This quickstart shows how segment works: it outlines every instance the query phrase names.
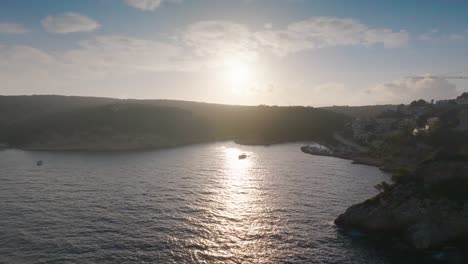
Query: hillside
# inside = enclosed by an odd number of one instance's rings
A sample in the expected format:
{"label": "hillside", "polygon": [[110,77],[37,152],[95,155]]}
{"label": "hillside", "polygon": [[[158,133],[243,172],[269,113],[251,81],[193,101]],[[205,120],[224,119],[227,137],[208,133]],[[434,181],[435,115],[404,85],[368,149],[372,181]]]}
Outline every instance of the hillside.
{"label": "hillside", "polygon": [[334,131],[343,129],[349,118],[344,115],[321,109],[306,107],[237,106],[180,101],[162,100],[123,100],[107,98],[48,96],[16,96],[12,97],[0,97],[1,106],[0,119],[1,134],[0,141],[15,147],[33,149],[72,149],[95,150],[132,149],[167,147],[185,144],[218,140],[233,140],[246,144],[268,144],[291,141],[310,140],[329,140]]}
{"label": "hillside", "polygon": [[322,109],[324,109],[332,111],[337,113],[344,114],[351,117],[358,118],[362,118],[375,117],[382,113],[386,111],[391,110],[393,111],[397,109],[398,105],[372,105],[368,106],[336,106],[322,107]]}
{"label": "hillside", "polygon": [[354,138],[369,147],[369,152],[359,154],[381,161],[382,168],[392,173],[391,183],[383,182],[375,186],[381,192],[374,197],[350,207],[334,221],[338,226],[346,230],[355,229],[366,233],[371,237],[387,241],[401,248],[405,247],[423,250],[444,250],[451,247],[452,252],[467,252],[468,238],[468,105],[461,95],[455,99],[440,101],[436,103],[417,100],[406,106],[400,106],[397,112],[388,111],[373,119],[353,121]]}
{"label": "hillside", "polygon": [[118,101],[118,99],[93,97],[64,96],[48,95],[35,95],[31,96],[0,96],[0,125],[6,125],[36,117],[59,112],[105,105]]}

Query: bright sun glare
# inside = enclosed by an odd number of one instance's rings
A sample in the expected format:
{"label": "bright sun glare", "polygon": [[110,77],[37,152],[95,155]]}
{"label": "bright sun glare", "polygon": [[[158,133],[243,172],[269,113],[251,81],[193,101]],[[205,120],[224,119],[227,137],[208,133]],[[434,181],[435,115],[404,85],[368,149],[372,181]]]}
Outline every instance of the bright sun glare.
{"label": "bright sun glare", "polygon": [[241,91],[245,90],[248,86],[252,85],[254,81],[253,70],[251,64],[245,61],[239,59],[233,58],[225,58],[225,67],[224,67],[226,82],[236,91]]}
{"label": "bright sun glare", "polygon": [[[245,152],[238,148],[222,147],[225,154],[226,171],[227,171],[230,178],[233,182],[238,182],[244,178],[249,175],[249,169],[252,165],[253,153],[249,152]],[[239,155],[246,154],[248,158],[246,159],[239,159]]]}

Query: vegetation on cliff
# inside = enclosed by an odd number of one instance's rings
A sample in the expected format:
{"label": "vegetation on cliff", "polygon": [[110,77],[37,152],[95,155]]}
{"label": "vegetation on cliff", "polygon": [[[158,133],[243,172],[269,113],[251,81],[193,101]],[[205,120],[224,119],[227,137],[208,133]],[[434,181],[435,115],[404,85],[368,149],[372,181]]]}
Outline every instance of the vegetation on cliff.
{"label": "vegetation on cliff", "polygon": [[388,104],[386,105],[380,105],[358,106],[334,106],[322,107],[322,109],[330,110],[331,111],[349,116],[355,118],[364,118],[375,117],[386,111],[393,111],[397,109],[399,105],[394,105]]}
{"label": "vegetation on cliff", "polygon": [[[381,193],[364,202],[351,206],[334,221],[337,225],[346,229],[355,228],[365,231],[374,236],[397,237],[412,247],[420,249],[443,248],[453,245],[462,251],[467,250],[468,240],[468,131],[465,122],[468,105],[449,102],[439,105],[418,100],[396,112],[385,112],[379,117],[399,126],[391,126],[379,143],[368,140],[370,149],[367,155],[384,161],[384,168],[393,171],[392,182],[383,182],[375,186]],[[415,127],[407,126],[413,118]],[[372,136],[373,131],[366,131]]]}

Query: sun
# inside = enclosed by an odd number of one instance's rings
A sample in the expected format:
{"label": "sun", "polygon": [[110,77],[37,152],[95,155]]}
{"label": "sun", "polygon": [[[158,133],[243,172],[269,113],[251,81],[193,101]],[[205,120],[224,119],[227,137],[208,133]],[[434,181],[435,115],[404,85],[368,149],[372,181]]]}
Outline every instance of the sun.
{"label": "sun", "polygon": [[232,60],[227,62],[226,69],[226,76],[229,82],[233,84],[244,84],[250,81],[251,79],[251,72],[249,68],[249,65],[238,60]]}
{"label": "sun", "polygon": [[254,78],[253,69],[252,65],[248,62],[240,59],[234,58],[226,58],[224,64],[224,73],[227,84],[235,91],[241,91],[246,89],[254,83]]}

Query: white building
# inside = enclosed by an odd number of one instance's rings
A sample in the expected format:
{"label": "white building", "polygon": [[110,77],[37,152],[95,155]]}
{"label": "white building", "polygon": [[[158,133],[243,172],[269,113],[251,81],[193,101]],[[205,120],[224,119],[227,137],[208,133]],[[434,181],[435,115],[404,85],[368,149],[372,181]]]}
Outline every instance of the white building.
{"label": "white building", "polygon": [[437,117],[431,117],[433,118],[429,118],[427,121],[427,126],[430,128],[434,128],[440,121],[441,120]]}

